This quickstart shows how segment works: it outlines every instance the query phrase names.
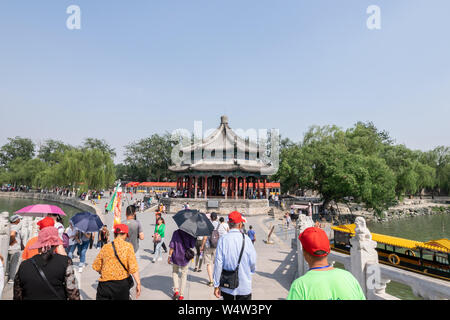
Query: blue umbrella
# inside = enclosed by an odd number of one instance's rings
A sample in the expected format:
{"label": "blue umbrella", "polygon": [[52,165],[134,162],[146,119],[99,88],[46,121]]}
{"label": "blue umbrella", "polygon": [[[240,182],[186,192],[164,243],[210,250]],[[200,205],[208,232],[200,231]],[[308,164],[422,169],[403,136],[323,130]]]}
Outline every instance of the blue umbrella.
{"label": "blue umbrella", "polygon": [[98,231],[102,228],[103,224],[101,220],[98,216],[98,215],[90,213],[91,212],[81,212],[76,214],[70,219],[70,220],[75,228],[85,233],[93,232],[97,232]]}

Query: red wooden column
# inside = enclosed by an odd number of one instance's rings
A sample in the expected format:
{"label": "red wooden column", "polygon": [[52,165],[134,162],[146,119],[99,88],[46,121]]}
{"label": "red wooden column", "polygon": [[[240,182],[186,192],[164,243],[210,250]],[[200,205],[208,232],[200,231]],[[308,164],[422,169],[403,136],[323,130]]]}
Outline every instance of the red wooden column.
{"label": "red wooden column", "polygon": [[243,177],[243,198],[245,201],[246,197],[246,177]]}
{"label": "red wooden column", "polygon": [[260,199],[260,180],[259,178],[255,181],[257,181],[257,199]]}
{"label": "red wooden column", "polygon": [[205,199],[207,199],[208,189],[208,178],[206,175],[204,178],[205,182],[204,187],[205,185],[204,189],[205,188],[204,192],[205,196],[204,194]]}
{"label": "red wooden column", "polygon": [[228,189],[228,178],[226,175],[225,180],[225,199],[227,199]]}
{"label": "red wooden column", "polygon": [[239,183],[238,178],[237,176],[235,179],[235,199],[238,199],[238,187]]}
{"label": "red wooden column", "polygon": [[263,182],[264,180],[264,190],[265,198],[268,199],[268,197],[266,185],[266,178],[264,178]]}
{"label": "red wooden column", "polygon": [[196,200],[197,196],[197,176],[194,176],[194,186],[195,184],[194,191],[194,197]]}

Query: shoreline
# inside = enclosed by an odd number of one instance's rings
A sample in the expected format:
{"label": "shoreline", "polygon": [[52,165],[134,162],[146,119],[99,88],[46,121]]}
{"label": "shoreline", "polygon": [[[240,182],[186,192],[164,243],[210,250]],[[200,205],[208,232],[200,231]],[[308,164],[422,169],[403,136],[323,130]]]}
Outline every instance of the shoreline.
{"label": "shoreline", "polygon": [[82,211],[87,211],[95,213],[101,217],[96,207],[89,205],[91,204],[81,202],[76,198],[62,197],[58,195],[54,194],[42,193],[38,193],[28,192],[30,193],[22,192],[0,192],[0,198],[11,199],[23,199],[38,200],[42,200],[54,202],[60,204],[66,205]]}

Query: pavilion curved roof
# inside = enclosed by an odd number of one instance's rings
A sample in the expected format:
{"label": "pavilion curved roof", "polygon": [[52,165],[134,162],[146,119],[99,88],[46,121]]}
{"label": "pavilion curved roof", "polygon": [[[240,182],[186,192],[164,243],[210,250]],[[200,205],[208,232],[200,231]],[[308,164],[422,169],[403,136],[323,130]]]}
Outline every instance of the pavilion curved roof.
{"label": "pavilion curved roof", "polygon": [[[203,141],[184,147],[179,150],[187,155],[199,149],[203,159],[192,162],[170,166],[168,169],[174,172],[188,172],[197,171],[206,172],[211,171],[222,172],[241,171],[239,172],[259,173],[262,175],[268,175],[267,172],[271,172],[271,165],[267,164],[257,157],[258,149],[258,144],[251,140],[245,140],[234,132],[228,125],[228,118],[222,115],[220,126]],[[226,153],[233,155],[233,159],[223,159],[223,153],[224,149]],[[234,153],[235,143],[237,148],[238,158],[234,160]],[[247,151],[249,159],[245,159]],[[260,154],[264,151],[260,149]],[[214,155],[211,153],[215,150]]]}

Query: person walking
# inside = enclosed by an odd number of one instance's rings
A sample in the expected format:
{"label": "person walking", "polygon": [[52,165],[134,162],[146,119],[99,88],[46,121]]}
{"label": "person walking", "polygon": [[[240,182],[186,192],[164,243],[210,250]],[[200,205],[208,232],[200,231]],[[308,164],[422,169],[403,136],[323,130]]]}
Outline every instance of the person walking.
{"label": "person walking", "polygon": [[211,287],[213,286],[213,274],[212,265],[214,264],[215,254],[216,249],[220,235],[218,231],[219,223],[217,220],[217,213],[213,212],[210,216],[211,221],[214,227],[212,234],[210,237],[205,236],[202,242],[202,245],[200,249],[203,254],[203,259],[206,266],[207,271],[209,279],[208,286]]}
{"label": "person walking", "polygon": [[86,263],[86,253],[88,249],[90,243],[91,235],[90,233],[84,233],[80,231],[79,231],[77,235],[77,237],[79,237],[78,249],[80,257],[79,265],[79,269],[78,272],[82,273],[84,267]]}
{"label": "person walking", "polygon": [[169,245],[170,251],[169,249],[168,263],[172,265],[173,291],[174,292],[173,297],[174,300],[183,300],[187,278],[189,264],[195,254],[189,255],[192,251],[195,246],[196,238],[180,229],[178,229],[173,233],[171,241]]}
{"label": "person walking", "polygon": [[136,286],[135,298],[139,298],[141,291],[141,285],[138,265],[132,243],[125,241],[128,235],[129,229],[126,224],[119,224],[115,226],[114,233],[115,239],[111,242],[104,245],[97,256],[92,266],[92,268],[100,274],[97,290],[96,300],[130,300],[130,291],[133,286],[133,279]]}
{"label": "person walking", "polygon": [[77,231],[74,227],[72,221],[69,221],[69,225],[65,231],[69,238],[69,245],[66,250],[67,254],[69,257],[69,258],[73,259],[73,254],[78,244],[76,237],[77,237]]}
{"label": "person walking", "polygon": [[61,246],[63,243],[59,236],[58,230],[54,227],[50,226],[42,229],[39,233],[37,242],[30,246],[30,249],[38,249],[39,253],[31,258],[24,261],[20,265],[14,280],[13,295],[13,300],[80,300],[80,294],[77,282],[75,276],[72,261],[68,256],[57,253],[57,248]]}
{"label": "person walking", "polygon": [[48,214],[47,216],[51,218],[55,221],[54,227],[58,230],[58,233],[61,239],[63,238],[63,234],[65,230],[63,223],[62,225],[63,220],[61,216],[57,214]]}
{"label": "person walking", "polygon": [[222,217],[220,217],[219,220],[220,225],[219,225],[218,229],[220,237],[221,237],[228,233],[229,231],[229,227],[227,223],[226,223],[224,218]]}
{"label": "person walking", "polygon": [[[36,255],[40,253],[38,249],[30,249],[31,246],[35,244],[38,240],[38,236],[31,238],[27,243],[22,253],[22,261],[24,261],[31,258]],[[41,230],[47,227],[54,227],[55,222],[52,218],[48,217],[47,217],[37,222],[37,223],[39,230]],[[67,255],[67,254],[63,246],[59,246],[56,250],[57,253],[63,255]]]}
{"label": "person walking", "polygon": [[97,248],[102,248],[105,244],[109,242],[109,231],[107,227],[107,225],[103,225],[102,229],[99,231],[98,235]]}
{"label": "person walking", "polygon": [[162,255],[161,248],[164,243],[165,231],[165,227],[166,227],[164,219],[161,216],[157,221],[157,223],[155,227],[154,236],[153,234],[154,239],[153,240],[156,246],[154,252],[155,252],[154,257],[152,261],[154,263],[157,261],[162,261]]}
{"label": "person walking", "polygon": [[[239,212],[233,211],[228,216],[228,222],[230,230],[227,234],[219,238],[215,256],[214,274],[213,275],[214,295],[219,299],[221,295],[224,300],[252,300],[252,276],[255,272],[256,268],[256,252],[249,237],[240,231],[246,221]],[[238,272],[239,285],[233,289],[224,287],[225,283],[221,281],[223,270],[230,271],[234,271]]]}
{"label": "person walking", "polygon": [[289,229],[290,224],[291,222],[291,218],[288,212],[286,212],[284,218],[285,216],[286,224],[287,229]]}
{"label": "person walking", "polygon": [[127,225],[129,230],[128,237],[126,241],[132,244],[135,254],[138,260],[138,262],[140,258],[140,254],[138,253],[139,247],[139,240],[144,240],[144,235],[142,226],[140,222],[136,218],[136,206],[131,205],[126,208],[126,220],[125,224]]}
{"label": "person walking", "polygon": [[204,236],[199,236],[196,238],[195,249],[196,251],[194,265],[194,272],[201,272],[201,266],[203,262],[203,247],[202,249],[203,241]]}
{"label": "person walking", "polygon": [[23,243],[22,236],[20,230],[20,223],[22,218],[18,215],[14,215],[9,218],[10,224],[10,235],[8,253],[7,274],[8,272],[8,283],[11,284],[14,282],[14,278],[18,267],[21,255],[21,251],[23,247]]}
{"label": "person walking", "polygon": [[254,244],[256,240],[255,231],[254,232],[253,227],[254,226],[250,225],[247,234],[252,242]]}
{"label": "person walking", "polygon": [[4,259],[2,255],[0,253],[0,301],[1,299],[4,286],[5,274],[4,263]]}
{"label": "person walking", "polygon": [[344,269],[334,268],[329,264],[327,257],[330,252],[330,243],[325,231],[316,227],[310,227],[305,230],[298,236],[303,249],[303,255],[310,268],[308,272],[294,281],[291,285],[287,300],[365,300],[364,294],[358,282],[352,274]]}

